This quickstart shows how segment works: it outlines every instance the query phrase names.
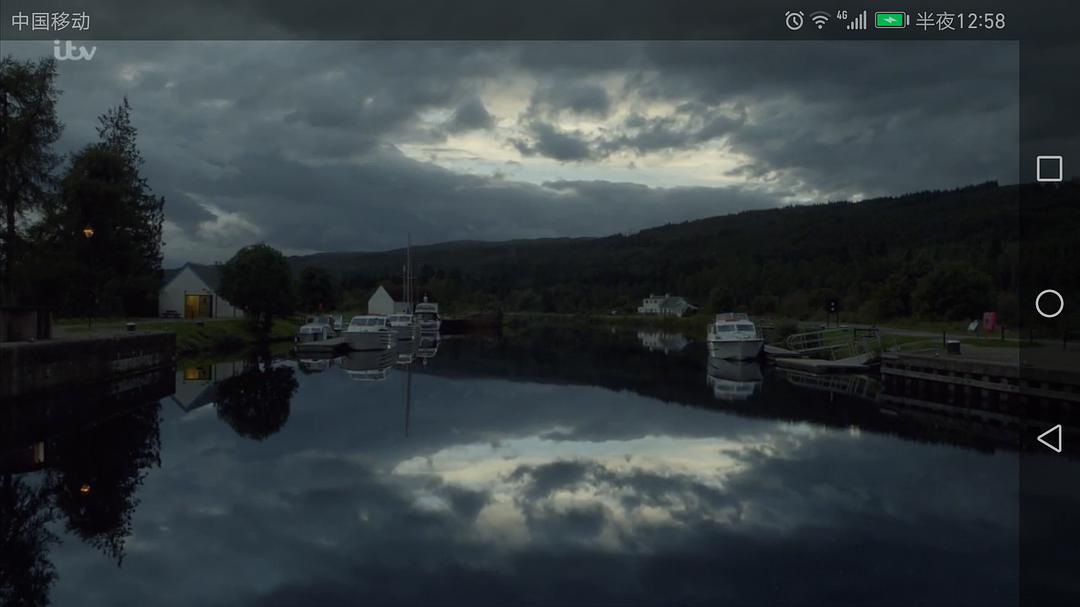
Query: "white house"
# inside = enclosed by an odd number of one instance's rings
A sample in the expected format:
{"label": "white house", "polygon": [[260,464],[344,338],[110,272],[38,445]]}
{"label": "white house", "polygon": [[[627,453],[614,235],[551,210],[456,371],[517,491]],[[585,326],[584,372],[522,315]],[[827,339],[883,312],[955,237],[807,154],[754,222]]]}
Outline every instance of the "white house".
{"label": "white house", "polygon": [[387,289],[380,285],[375,290],[369,298],[368,303],[368,314],[377,315],[386,315],[398,313],[403,313],[407,311],[407,306],[406,302],[396,300]]}
{"label": "white house", "polygon": [[219,282],[217,266],[188,263],[179,268],[165,271],[159,291],[159,316],[173,310],[184,318],[242,318],[244,313],[216,293]]}
{"label": "white house", "polygon": [[671,316],[682,316],[688,312],[698,308],[690,304],[683,297],[673,296],[669,294],[661,295],[651,295],[643,299],[642,305],[638,307],[638,314],[649,314]]}

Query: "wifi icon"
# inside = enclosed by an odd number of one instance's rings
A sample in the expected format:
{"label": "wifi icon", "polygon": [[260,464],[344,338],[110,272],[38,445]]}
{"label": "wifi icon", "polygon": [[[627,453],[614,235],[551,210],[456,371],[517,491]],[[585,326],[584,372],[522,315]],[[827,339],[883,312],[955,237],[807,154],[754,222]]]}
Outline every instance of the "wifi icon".
{"label": "wifi icon", "polygon": [[817,29],[821,30],[825,24],[829,21],[830,17],[828,12],[822,11],[816,11],[810,14],[810,21],[816,25]]}

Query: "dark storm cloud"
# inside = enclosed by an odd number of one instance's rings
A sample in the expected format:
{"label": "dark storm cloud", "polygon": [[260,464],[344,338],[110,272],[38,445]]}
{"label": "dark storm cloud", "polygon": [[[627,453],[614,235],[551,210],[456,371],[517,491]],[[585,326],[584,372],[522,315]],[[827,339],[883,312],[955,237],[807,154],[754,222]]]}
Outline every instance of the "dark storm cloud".
{"label": "dark storm cloud", "polygon": [[532,136],[532,140],[516,139],[512,140],[514,147],[524,156],[530,156],[539,155],[561,161],[577,161],[590,159],[593,155],[588,143],[579,131],[571,132],[564,131],[549,123],[538,120],[534,120],[526,126]]}
{"label": "dark storm cloud", "polygon": [[607,115],[611,108],[611,102],[607,89],[600,85],[594,83],[570,81],[557,81],[539,87],[532,97],[531,112],[551,115],[566,110],[579,114],[594,115],[602,117]]}
{"label": "dark storm cloud", "polygon": [[[273,153],[245,156],[233,167],[235,171],[197,186],[229,199],[229,207],[257,220],[268,240],[300,249],[316,241],[328,250],[400,247],[404,235],[412,232],[414,242],[474,239],[492,240],[514,235],[521,237],[553,237],[571,234],[596,236],[750,208],[767,208],[776,203],[769,195],[735,188],[654,188],[643,185],[600,181],[556,181],[537,185],[484,176],[464,175],[406,157],[387,147],[359,162],[311,167]],[[467,213],[468,223],[462,224],[461,214]]]}
{"label": "dark storm cloud", "polygon": [[494,124],[494,117],[489,113],[481,100],[472,98],[456,108],[446,127],[449,131],[454,133],[479,129],[490,129]]}
{"label": "dark storm cloud", "polygon": [[[61,64],[61,116],[67,126],[62,145],[71,150],[94,138],[94,118],[126,94],[131,100],[150,185],[167,197],[166,216],[181,230],[170,237],[169,262],[221,260],[253,238],[295,251],[397,247],[410,231],[418,244],[443,240],[600,235],[797,200],[900,193],[996,179],[1012,182],[1016,171],[1016,46],[1007,42],[904,45],[873,43],[373,43],[102,43],[93,62]],[[738,185],[715,188],[677,187],[679,180],[622,184],[604,174],[612,166],[645,166],[644,156],[692,155],[711,146],[733,155],[733,163],[706,172]],[[406,145],[451,149],[446,138],[464,132],[487,138],[492,152],[520,154],[521,166],[502,155],[482,169],[438,166],[400,153]],[[493,115],[511,92],[527,104],[495,121]],[[17,43],[18,55],[48,55],[51,44]],[[557,160],[559,168],[530,173],[542,158]],[[664,168],[633,172],[644,180],[663,177]],[[459,157],[485,163],[484,153],[466,149]],[[603,124],[591,131],[578,120]]]}
{"label": "dark storm cloud", "polygon": [[608,154],[614,151],[627,149],[642,153],[655,151],[684,149],[732,134],[745,125],[745,113],[734,116],[715,114],[709,109],[696,104],[687,103],[679,106],[672,116],[648,117],[633,113],[621,125],[620,134],[598,142],[598,148],[602,153]]}

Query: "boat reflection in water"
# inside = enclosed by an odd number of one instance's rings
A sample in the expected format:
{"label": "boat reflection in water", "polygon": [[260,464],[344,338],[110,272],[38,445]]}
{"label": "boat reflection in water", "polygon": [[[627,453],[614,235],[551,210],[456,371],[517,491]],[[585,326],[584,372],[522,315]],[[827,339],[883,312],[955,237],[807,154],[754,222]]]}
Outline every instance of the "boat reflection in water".
{"label": "boat reflection in water", "polygon": [[397,360],[398,353],[396,349],[381,350],[351,351],[342,357],[342,367],[350,379],[357,381],[382,381],[387,378],[390,370]]}
{"label": "boat reflection in water", "polygon": [[755,362],[737,361],[727,360],[710,356],[708,362],[706,380],[708,386],[712,389],[714,397],[719,400],[732,401],[747,400],[755,394],[763,382],[763,375],[759,364]]}
{"label": "boat reflection in water", "polygon": [[301,372],[307,374],[324,372],[337,364],[341,364],[341,356],[336,356],[331,353],[311,353],[305,355],[297,360],[298,366]]}
{"label": "boat reflection in water", "polygon": [[417,344],[415,351],[415,356],[426,363],[428,359],[433,358],[437,353],[440,341],[440,337],[438,333],[422,334]]}
{"label": "boat reflection in water", "polygon": [[[305,375],[289,360],[244,360],[232,366],[190,371],[191,403],[219,377],[211,403],[190,412],[156,403],[172,391],[173,369],[164,374],[165,390],[132,398],[91,416],[85,395],[64,403],[33,403],[0,419],[0,496],[0,550],[0,603],[70,605],[295,603],[310,595],[321,605],[361,595],[371,604],[901,605],[920,604],[1016,605],[1018,600],[1017,457],[976,436],[940,426],[928,417],[890,413],[849,395],[805,389],[774,369],[725,361],[707,362],[706,344],[692,341],[682,352],[648,352],[635,333],[544,327],[524,329],[502,339],[485,336],[420,340],[385,355],[354,352],[340,366],[364,379],[390,375],[390,380],[351,384],[337,369]],[[1077,460],[1060,458],[1064,473],[1075,475]],[[18,594],[4,594],[3,582],[19,579]],[[1062,507],[1080,508],[1080,498],[1068,498]]]}

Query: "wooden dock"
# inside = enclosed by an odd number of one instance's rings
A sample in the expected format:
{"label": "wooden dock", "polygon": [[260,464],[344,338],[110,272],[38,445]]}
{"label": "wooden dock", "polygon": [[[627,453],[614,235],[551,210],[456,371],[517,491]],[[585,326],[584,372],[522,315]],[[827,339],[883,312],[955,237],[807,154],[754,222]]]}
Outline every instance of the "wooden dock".
{"label": "wooden dock", "polygon": [[776,365],[781,368],[790,369],[816,374],[839,373],[857,373],[867,371],[874,360],[874,356],[870,354],[863,354],[835,360],[808,358],[776,358]]}
{"label": "wooden dock", "polygon": [[882,356],[882,376],[886,378],[934,382],[949,385],[954,390],[979,393],[984,397],[991,394],[1020,395],[1030,399],[1080,403],[1080,368],[1066,369],[1044,365],[1024,364],[1016,349],[999,348],[961,354],[923,353],[887,353]]}
{"label": "wooden dock", "polygon": [[775,345],[771,344],[764,344],[764,352],[766,356],[773,359],[792,358],[801,358],[805,357],[802,353]]}

